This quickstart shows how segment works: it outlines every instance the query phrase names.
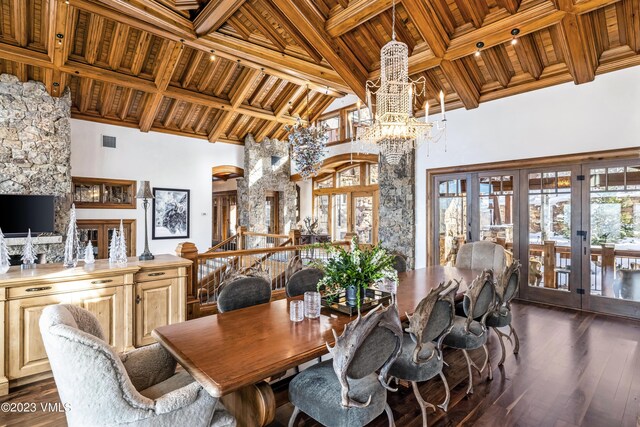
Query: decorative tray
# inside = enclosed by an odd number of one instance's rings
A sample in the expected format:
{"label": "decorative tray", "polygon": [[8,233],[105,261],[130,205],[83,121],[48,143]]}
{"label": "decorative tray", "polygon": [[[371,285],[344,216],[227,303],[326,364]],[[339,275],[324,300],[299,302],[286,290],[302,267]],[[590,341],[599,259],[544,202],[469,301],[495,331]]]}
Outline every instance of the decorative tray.
{"label": "decorative tray", "polygon": [[[321,305],[335,311],[352,316],[357,315],[358,311],[357,306],[351,306],[346,303],[346,291],[342,291],[341,293],[331,296],[323,296],[321,299]],[[361,313],[370,310],[381,304],[387,305],[391,303],[392,299],[391,293],[372,288],[367,288],[365,291],[365,297],[360,308]]]}

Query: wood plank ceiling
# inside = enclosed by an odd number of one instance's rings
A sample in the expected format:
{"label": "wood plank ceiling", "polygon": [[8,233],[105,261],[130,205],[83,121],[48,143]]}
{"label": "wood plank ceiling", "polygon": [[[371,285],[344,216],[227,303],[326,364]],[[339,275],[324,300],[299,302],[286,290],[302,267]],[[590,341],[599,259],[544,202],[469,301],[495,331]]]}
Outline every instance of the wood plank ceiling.
{"label": "wood plank ceiling", "polygon": [[[311,89],[309,108],[312,118],[317,117],[335,97],[350,92],[364,98],[364,82],[379,75],[379,49],[391,38],[391,0],[0,0],[0,71],[15,74],[22,80],[43,80],[51,94],[59,95],[69,86],[73,100],[72,117],[171,133],[239,144],[249,132],[257,138],[286,136],[285,125],[294,123],[296,115],[306,116],[306,85]],[[419,107],[427,98],[433,106],[439,91],[444,90],[448,108],[477,108],[479,103],[565,82],[587,83],[599,74],[640,64],[640,0],[402,0],[397,7],[397,38],[409,45],[411,77],[426,77],[427,94],[415,104]],[[512,29],[518,29],[517,44],[512,44]],[[479,55],[476,43],[484,43]]]}

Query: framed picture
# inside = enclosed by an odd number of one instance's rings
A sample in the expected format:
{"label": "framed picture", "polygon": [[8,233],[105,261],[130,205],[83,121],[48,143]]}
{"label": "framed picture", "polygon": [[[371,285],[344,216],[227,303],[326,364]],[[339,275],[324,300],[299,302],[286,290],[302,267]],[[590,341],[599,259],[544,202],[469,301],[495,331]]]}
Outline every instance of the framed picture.
{"label": "framed picture", "polygon": [[152,239],[167,239],[188,238],[190,230],[190,190],[161,188],[153,188],[153,193],[154,197],[153,201],[152,218]]}

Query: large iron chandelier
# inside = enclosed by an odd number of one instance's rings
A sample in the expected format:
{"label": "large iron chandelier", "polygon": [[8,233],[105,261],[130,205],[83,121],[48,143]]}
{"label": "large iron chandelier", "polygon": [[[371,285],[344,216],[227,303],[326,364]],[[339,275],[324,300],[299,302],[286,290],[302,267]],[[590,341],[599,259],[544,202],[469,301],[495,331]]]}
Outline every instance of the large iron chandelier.
{"label": "large iron chandelier", "polygon": [[295,162],[298,172],[304,180],[312,176],[316,176],[321,166],[321,163],[326,153],[326,145],[328,141],[328,125],[321,123],[315,126],[311,122],[309,107],[309,88],[307,85],[306,102],[307,123],[304,123],[300,117],[297,120],[296,124],[292,126],[286,126],[284,129],[291,133],[288,136],[291,152],[290,158]]}
{"label": "large iron chandelier", "polygon": [[[425,118],[424,122],[418,120],[413,113],[413,105],[417,97],[426,95],[424,75],[415,80],[409,78],[408,67],[408,48],[405,43],[396,41],[395,26],[395,0],[392,7],[393,15],[392,40],[381,48],[380,77],[377,81],[366,81],[366,99],[369,118],[362,118],[360,102],[358,102],[355,136],[355,143],[375,146],[388,163],[394,165],[398,164],[403,156],[427,141],[437,142],[446,129],[446,119],[444,105],[444,93],[440,91],[441,120],[436,122],[428,122],[429,104],[425,102]],[[372,103],[372,95],[375,95],[375,114]]]}

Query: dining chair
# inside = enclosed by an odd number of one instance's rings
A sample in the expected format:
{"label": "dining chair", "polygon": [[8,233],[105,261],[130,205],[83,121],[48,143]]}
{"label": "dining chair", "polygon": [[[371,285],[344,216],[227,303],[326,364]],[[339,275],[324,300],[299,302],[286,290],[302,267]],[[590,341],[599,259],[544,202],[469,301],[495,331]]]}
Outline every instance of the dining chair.
{"label": "dining chair", "polygon": [[461,246],[456,257],[455,267],[469,269],[490,269],[496,272],[502,272],[506,265],[505,251],[503,247],[495,243],[487,241],[478,241],[464,244]]}
{"label": "dining chair", "polygon": [[409,381],[422,412],[423,426],[427,427],[427,407],[435,410],[435,406],[425,401],[420,394],[417,383],[427,381],[439,375],[444,384],[446,393],[445,401],[438,406],[446,411],[450,400],[450,393],[446,378],[443,374],[443,365],[442,342],[453,326],[453,321],[455,317],[454,299],[460,284],[459,282],[450,281],[446,284],[442,283],[436,288],[432,289],[428,295],[420,301],[413,314],[408,316],[409,320],[409,327],[403,337],[402,351],[390,369],[389,375],[397,379]]}
{"label": "dining chair", "polygon": [[219,400],[211,396],[185,371],[176,372],[176,360],[159,344],[153,344],[118,355],[105,340],[105,336],[96,316],[84,309],[75,305],[62,304],[45,307],[39,321],[43,341],[61,401],[71,407],[65,414],[69,426],[125,425],[130,426],[176,426],[185,424],[201,426],[236,426],[235,420],[224,408]]}
{"label": "dining chair", "polygon": [[297,271],[290,277],[285,286],[287,297],[293,297],[303,295],[308,291],[317,291],[317,284],[324,276],[324,272],[318,268],[308,267]]}
{"label": "dining chair", "polygon": [[343,333],[338,337],[334,330],[335,343],[333,347],[326,345],[334,359],[311,366],[297,375],[289,384],[289,400],[295,407],[288,425],[292,427],[301,411],[323,425],[339,427],[351,427],[364,426],[386,411],[390,427],[394,425],[393,414],[387,402],[387,390],[392,390],[387,383],[387,374],[401,350],[402,332],[397,306],[393,304],[385,308],[379,306],[346,325]]}
{"label": "dining chair", "polygon": [[[465,293],[463,301],[463,308],[465,316],[455,316],[452,329],[444,338],[443,343],[450,347],[462,350],[468,367],[468,383],[467,394],[473,393],[473,382],[472,367],[481,373],[488,367],[488,378],[492,380],[492,371],[489,354],[486,344],[487,339],[486,318],[494,306],[495,294],[493,280],[493,274],[491,270],[483,270],[483,272],[475,278]],[[486,358],[481,369],[469,357],[468,350],[483,348]]]}
{"label": "dining chair", "polygon": [[239,277],[232,281],[225,284],[219,294],[217,300],[217,307],[219,312],[222,313],[269,302],[271,298],[271,285],[268,281],[261,277],[253,277]]}
{"label": "dining chair", "polygon": [[[519,338],[512,324],[511,301],[517,293],[520,281],[520,264],[518,260],[514,260],[510,265],[505,268],[502,274],[495,283],[496,304],[496,308],[490,312],[486,319],[486,326],[494,330],[498,337],[501,347],[502,355],[498,365],[503,365],[505,358],[505,350],[504,337],[514,346],[513,354],[518,354],[519,350]],[[509,327],[509,334],[506,334],[498,328]],[[513,342],[510,337],[513,337]]]}
{"label": "dining chair", "polygon": [[407,270],[407,258],[403,255],[399,253],[394,253],[393,256],[393,268],[399,273],[408,271]]}

